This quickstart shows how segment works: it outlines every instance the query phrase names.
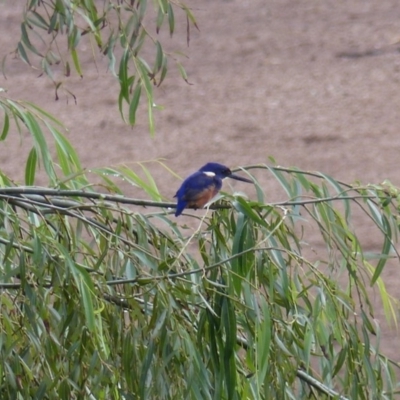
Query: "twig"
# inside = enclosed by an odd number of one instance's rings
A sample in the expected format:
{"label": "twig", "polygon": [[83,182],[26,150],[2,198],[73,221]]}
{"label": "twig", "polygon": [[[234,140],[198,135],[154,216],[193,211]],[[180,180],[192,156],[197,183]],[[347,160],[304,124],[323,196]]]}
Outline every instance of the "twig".
{"label": "twig", "polygon": [[338,399],[341,400],[348,400],[346,397],[342,396],[338,393],[332,389],[328,387],[304,371],[300,369],[299,368],[296,372],[297,377],[312,386],[320,392],[321,392],[332,398]]}

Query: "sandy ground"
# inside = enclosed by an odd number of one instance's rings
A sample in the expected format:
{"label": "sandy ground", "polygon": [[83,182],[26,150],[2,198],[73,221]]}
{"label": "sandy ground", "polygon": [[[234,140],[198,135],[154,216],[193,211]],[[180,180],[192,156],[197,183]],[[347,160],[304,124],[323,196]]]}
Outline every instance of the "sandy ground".
{"label": "sandy ground", "polygon": [[[140,121],[133,130],[121,122],[117,106],[117,84],[107,69],[107,61],[98,55],[96,69],[91,62],[92,50],[88,45],[82,47],[84,78],[72,77],[63,81],[77,98],[77,106],[67,92],[60,92],[60,100],[55,101],[51,82],[10,55],[6,64],[7,80],[0,77],[0,86],[7,89],[11,98],[33,101],[60,118],[69,129],[69,138],[77,148],[85,167],[126,164],[132,166],[135,162],[163,158],[170,168],[183,176],[196,170],[207,161],[219,161],[232,167],[267,162],[272,155],[280,165],[295,166],[305,170],[318,170],[348,182],[378,183],[387,178],[400,187],[400,178],[397,171],[399,149],[400,103],[400,7],[397,0],[201,0],[190,0],[201,31],[191,30],[190,47],[186,47],[186,26],[182,20],[178,23],[176,35],[172,39],[163,34],[164,43],[169,49],[183,51],[189,58],[181,58],[189,76],[190,86],[181,80],[177,71],[171,68],[171,74],[156,94],[157,103],[165,106],[164,110],[156,112],[156,137],[150,138],[144,113],[140,113]],[[3,1],[0,5],[0,41],[2,57],[14,49],[20,30],[19,25],[21,4]],[[17,180],[22,180],[25,155],[30,146],[15,135],[0,146],[1,168]],[[156,164],[148,164],[165,198],[171,199],[181,182]],[[385,327],[384,348],[400,362],[397,332]],[[400,285],[397,263],[392,270],[388,286],[392,294],[397,298]],[[265,179],[264,184],[273,201],[277,196],[270,180]],[[127,197],[139,196],[135,188],[127,187]],[[371,232],[365,231],[367,239]]]}

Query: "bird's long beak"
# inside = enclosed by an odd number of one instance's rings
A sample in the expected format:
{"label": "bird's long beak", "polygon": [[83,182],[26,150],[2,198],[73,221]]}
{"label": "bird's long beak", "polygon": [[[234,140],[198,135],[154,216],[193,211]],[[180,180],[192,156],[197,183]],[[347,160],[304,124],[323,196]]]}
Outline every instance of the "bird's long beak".
{"label": "bird's long beak", "polygon": [[235,174],[232,174],[228,176],[230,178],[241,181],[249,183],[253,183],[253,181],[249,179],[239,176]]}

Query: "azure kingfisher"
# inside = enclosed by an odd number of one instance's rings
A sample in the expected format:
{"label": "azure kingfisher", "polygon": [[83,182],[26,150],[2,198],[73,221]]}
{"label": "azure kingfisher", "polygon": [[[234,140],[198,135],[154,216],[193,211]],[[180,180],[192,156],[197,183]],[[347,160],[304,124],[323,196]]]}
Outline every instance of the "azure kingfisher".
{"label": "azure kingfisher", "polygon": [[208,163],[187,178],[186,178],[174,196],[177,198],[177,206],[175,216],[179,216],[183,211],[187,207],[196,209],[201,208],[213,198],[218,193],[222,186],[222,180],[227,177],[241,181],[252,183],[252,180],[241,177],[232,173],[230,169],[227,167],[218,163]]}

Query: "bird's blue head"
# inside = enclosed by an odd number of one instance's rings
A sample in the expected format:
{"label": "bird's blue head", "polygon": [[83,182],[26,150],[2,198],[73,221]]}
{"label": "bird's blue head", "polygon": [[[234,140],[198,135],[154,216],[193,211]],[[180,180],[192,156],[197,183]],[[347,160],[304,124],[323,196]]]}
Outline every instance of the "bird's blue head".
{"label": "bird's blue head", "polygon": [[244,178],[232,173],[230,169],[228,167],[221,164],[217,163],[210,162],[205,165],[198,170],[205,173],[215,174],[216,177],[221,179],[221,180],[227,177],[241,181],[252,183],[252,181],[248,179]]}

